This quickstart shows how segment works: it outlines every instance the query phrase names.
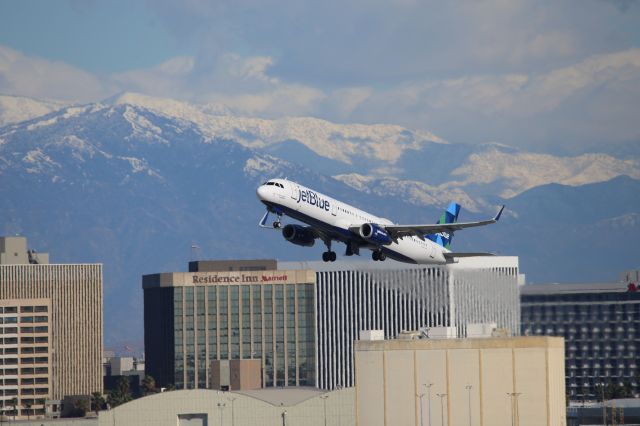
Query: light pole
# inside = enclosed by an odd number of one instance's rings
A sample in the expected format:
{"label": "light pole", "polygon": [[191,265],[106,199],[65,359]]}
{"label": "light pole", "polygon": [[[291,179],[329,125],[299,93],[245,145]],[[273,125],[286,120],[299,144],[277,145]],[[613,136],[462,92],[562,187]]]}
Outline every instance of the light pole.
{"label": "light pole", "polygon": [[469,422],[469,426],[472,426],[471,407],[471,393],[472,385],[466,385],[465,388],[468,392],[468,408]]}
{"label": "light pole", "polygon": [[443,401],[446,396],[447,398],[447,393],[437,393],[436,396],[438,396],[440,398],[441,404],[441,425],[444,426],[444,408]]}
{"label": "light pole", "polygon": [[607,424],[606,417],[606,407],[605,403],[604,386],[605,386],[604,383],[600,383],[601,396],[602,406],[602,413],[603,425],[607,426],[605,425]]}
{"label": "light pole", "polygon": [[435,384],[430,382],[431,383],[425,384],[422,385],[425,387],[426,387],[428,396],[428,417],[429,423],[428,421],[429,426],[432,426],[431,419],[431,387]]}
{"label": "light pole", "polygon": [[323,401],[324,420],[324,426],[327,426],[327,420],[326,405],[326,401],[328,397],[328,395],[324,394],[326,395],[321,395],[320,397]]}
{"label": "light pole", "polygon": [[220,414],[220,426],[222,426],[223,418],[223,412],[225,405],[224,403],[219,403],[217,404]]}
{"label": "light pole", "polygon": [[416,398],[417,396],[419,398],[420,410],[420,426],[423,426],[423,402],[422,400],[425,395],[426,394],[422,393],[420,394],[416,394]]}
{"label": "light pole", "polygon": [[518,397],[522,394],[518,392],[513,392],[511,393],[507,393],[511,400],[511,408],[512,426],[519,426],[519,422],[518,401]]}
{"label": "light pole", "polygon": [[231,402],[232,416],[232,426],[234,426],[235,422],[234,409],[234,401],[238,398],[234,397],[230,397],[229,400]]}

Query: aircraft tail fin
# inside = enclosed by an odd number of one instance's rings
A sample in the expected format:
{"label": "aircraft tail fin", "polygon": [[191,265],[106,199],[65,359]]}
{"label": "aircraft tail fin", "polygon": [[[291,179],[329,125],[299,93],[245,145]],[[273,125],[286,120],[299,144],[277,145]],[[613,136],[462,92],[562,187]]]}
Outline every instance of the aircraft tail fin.
{"label": "aircraft tail fin", "polygon": [[[456,223],[461,207],[458,203],[452,202],[442,214],[438,220],[437,224],[441,224]],[[450,247],[453,236],[453,233],[440,232],[438,233],[425,235],[427,236],[425,237],[445,248],[449,249]]]}

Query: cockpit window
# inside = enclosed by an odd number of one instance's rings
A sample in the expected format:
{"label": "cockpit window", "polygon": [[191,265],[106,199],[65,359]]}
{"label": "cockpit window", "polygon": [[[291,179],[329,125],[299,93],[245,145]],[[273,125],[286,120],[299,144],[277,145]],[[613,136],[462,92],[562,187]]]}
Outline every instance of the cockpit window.
{"label": "cockpit window", "polygon": [[267,185],[268,186],[273,185],[278,187],[284,189],[284,185],[282,184],[281,183],[268,181],[268,182],[263,183],[263,185]]}
{"label": "cockpit window", "polygon": [[264,185],[269,186],[276,186],[280,188],[284,189],[284,185],[280,183],[268,181],[269,182],[264,183]]}

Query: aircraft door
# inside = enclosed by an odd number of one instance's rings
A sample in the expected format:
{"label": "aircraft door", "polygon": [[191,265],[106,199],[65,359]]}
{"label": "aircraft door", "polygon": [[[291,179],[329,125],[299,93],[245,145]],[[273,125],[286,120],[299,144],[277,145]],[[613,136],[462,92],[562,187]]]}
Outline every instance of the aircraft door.
{"label": "aircraft door", "polygon": [[331,214],[334,216],[338,215],[337,214],[337,204],[334,200],[332,203],[331,201]]}
{"label": "aircraft door", "polygon": [[291,198],[297,201],[299,197],[299,186],[296,184],[292,184],[291,187]]}

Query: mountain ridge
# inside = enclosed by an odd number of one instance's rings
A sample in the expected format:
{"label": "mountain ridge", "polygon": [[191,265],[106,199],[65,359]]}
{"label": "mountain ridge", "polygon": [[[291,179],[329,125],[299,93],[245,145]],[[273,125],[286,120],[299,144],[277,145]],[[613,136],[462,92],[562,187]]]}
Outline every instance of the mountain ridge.
{"label": "mountain ridge", "polygon": [[[640,193],[640,181],[620,175],[602,182],[571,186],[551,182],[523,190],[507,199],[499,196],[508,187],[510,163],[523,152],[495,144],[475,147],[430,142],[415,149],[407,148],[395,164],[375,158],[375,154],[356,155],[349,164],[322,156],[293,138],[269,145],[247,144],[233,139],[233,126],[220,133],[204,131],[198,122],[170,116],[135,105],[122,103],[116,105],[94,104],[68,106],[49,114],[0,127],[0,235],[26,235],[33,247],[50,253],[52,262],[104,263],[105,345],[142,340],[142,307],[141,274],[186,270],[193,244],[199,245],[204,257],[221,259],[274,257],[280,260],[319,259],[324,247],[319,241],[312,248],[300,248],[285,241],[279,232],[261,229],[256,225],[265,209],[255,197],[255,188],[267,178],[285,177],[398,223],[434,223],[450,198],[464,201],[460,221],[483,219],[494,215],[496,206],[506,202],[507,208],[498,225],[457,233],[452,245],[455,251],[486,251],[520,256],[521,270],[534,281],[614,280],[620,270],[638,266],[631,249],[640,237],[640,204],[632,195]],[[491,179],[460,183],[471,176],[479,163],[466,160],[474,153],[487,162],[502,158],[487,171]],[[368,172],[367,164],[380,168],[419,167],[411,180],[408,171]],[[587,162],[561,180],[592,173]],[[418,179],[429,160],[434,163],[431,180]],[[451,171],[468,166],[457,179],[450,179]],[[340,258],[345,246],[334,244]],[[523,160],[518,166],[526,171],[530,163]],[[605,171],[619,164],[605,162]],[[327,167],[338,173],[323,173]],[[599,180],[609,176],[595,173]],[[301,147],[291,155],[292,147]]]}

